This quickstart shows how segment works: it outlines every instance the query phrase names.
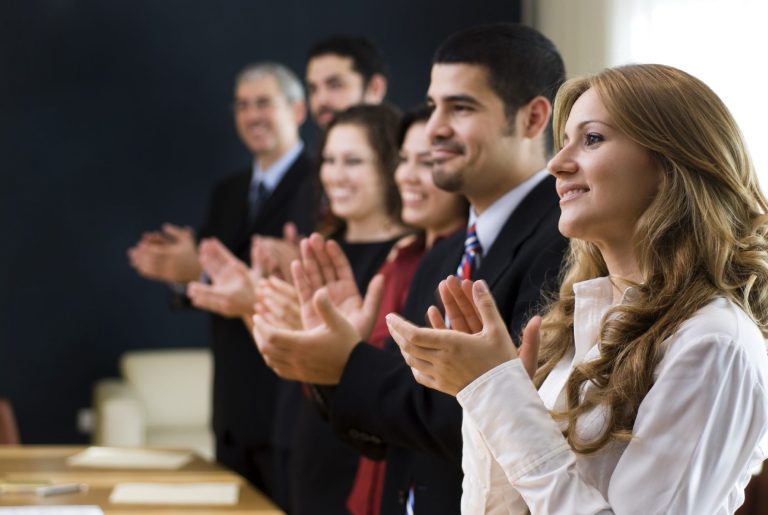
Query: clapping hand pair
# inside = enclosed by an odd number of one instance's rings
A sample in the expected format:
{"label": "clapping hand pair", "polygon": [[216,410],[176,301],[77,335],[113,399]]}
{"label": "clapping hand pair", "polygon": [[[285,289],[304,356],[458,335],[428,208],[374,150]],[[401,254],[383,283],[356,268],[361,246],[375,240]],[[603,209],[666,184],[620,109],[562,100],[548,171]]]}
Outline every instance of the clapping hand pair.
{"label": "clapping hand pair", "polygon": [[519,358],[529,375],[533,377],[537,365],[541,317],[533,317],[525,328],[520,349],[516,348],[485,281],[462,281],[452,276],[441,282],[438,289],[451,329],[447,328],[443,316],[434,305],[429,308],[427,315],[431,328],[419,328],[395,314],[387,314],[387,322],[391,335],[397,343],[406,362],[411,368],[416,381],[425,386],[454,396],[466,386],[491,369],[509,360]]}

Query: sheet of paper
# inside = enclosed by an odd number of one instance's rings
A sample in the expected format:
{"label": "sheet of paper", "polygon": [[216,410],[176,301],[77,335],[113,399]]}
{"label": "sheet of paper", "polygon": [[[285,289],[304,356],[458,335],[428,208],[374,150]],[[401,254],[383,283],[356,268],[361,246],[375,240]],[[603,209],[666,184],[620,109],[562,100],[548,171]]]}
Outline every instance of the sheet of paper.
{"label": "sheet of paper", "polygon": [[238,502],[239,488],[238,483],[119,483],[114,488],[110,496],[110,503],[137,504],[168,504],[191,505],[233,505]]}
{"label": "sheet of paper", "polygon": [[104,515],[103,511],[97,506],[84,506],[70,505],[68,506],[30,506],[8,507],[0,507],[0,515]]}
{"label": "sheet of paper", "polygon": [[98,447],[89,447],[83,451],[68,458],[67,461],[68,465],[73,466],[100,468],[138,469],[156,469],[175,470],[190,462],[192,458],[192,453],[180,451],[167,451],[147,449]]}

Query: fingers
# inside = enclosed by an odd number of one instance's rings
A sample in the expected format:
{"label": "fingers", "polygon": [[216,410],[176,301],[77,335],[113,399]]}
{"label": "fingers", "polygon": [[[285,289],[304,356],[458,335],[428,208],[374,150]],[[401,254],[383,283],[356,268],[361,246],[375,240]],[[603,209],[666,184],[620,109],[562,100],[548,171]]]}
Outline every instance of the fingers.
{"label": "fingers", "polygon": [[296,289],[292,284],[279,278],[275,277],[270,277],[267,282],[271,289],[275,291],[278,295],[295,300],[298,300]]}
{"label": "fingers", "polygon": [[306,272],[306,269],[299,260],[294,260],[291,264],[291,270],[299,302],[303,305],[310,302],[315,291]]}
{"label": "fingers", "polygon": [[437,329],[446,329],[446,327],[443,316],[437,307],[433,305],[429,307],[427,313],[427,317],[428,321],[432,328]]}
{"label": "fingers", "polygon": [[[270,278],[270,280],[263,282],[258,291],[258,312],[264,316],[273,324],[276,320],[281,327],[297,329],[302,329],[298,299],[295,291],[290,284],[286,283],[275,278]],[[278,290],[273,284],[279,283],[282,290]]]}
{"label": "fingers", "polygon": [[[325,284],[323,278],[318,262],[314,253],[313,248],[308,238],[304,238],[300,243],[301,265],[309,287],[314,291],[320,288]],[[293,264],[292,266],[292,273],[293,271]]]}
{"label": "fingers", "polygon": [[530,319],[523,332],[522,343],[518,351],[518,356],[531,379],[533,379],[538,367],[538,356],[540,345],[540,332],[542,317],[537,315]]}
{"label": "fingers", "polygon": [[354,317],[355,323],[362,339],[366,341],[370,337],[380,311],[384,290],[385,283],[384,278],[381,274],[377,274],[369,283],[362,305],[359,311],[359,315]]}
{"label": "fingers", "polygon": [[240,261],[230,253],[228,249],[217,239],[212,238],[203,240],[200,245],[199,252],[199,258],[202,266],[208,274],[215,279],[228,264],[240,263]]}
{"label": "fingers", "polygon": [[289,333],[276,327],[270,323],[261,316],[257,314],[252,317],[253,323],[252,333],[258,349],[268,366],[274,370],[278,375],[286,379],[295,379],[292,369],[291,360],[292,347],[290,339],[284,338],[283,335]]}
{"label": "fingers", "polygon": [[[460,331],[472,334],[479,332],[482,328],[482,321],[474,305],[472,297],[472,282],[468,280],[460,281],[454,276],[450,276],[443,282],[446,295],[441,294],[446,308],[446,312],[453,328]],[[454,326],[454,321],[460,324]]]}
{"label": "fingers", "polygon": [[297,226],[292,222],[286,222],[283,227],[283,238],[287,241],[298,245],[299,238]]}
{"label": "fingers", "polygon": [[210,285],[203,284],[198,282],[188,284],[187,294],[193,305],[198,308],[217,313],[223,313],[225,310],[227,297],[221,295],[212,289]]}
{"label": "fingers", "polygon": [[481,318],[482,326],[486,331],[491,332],[503,331],[506,334],[507,333],[506,324],[499,313],[494,299],[489,290],[486,282],[482,280],[474,282],[472,289],[474,303]]}
{"label": "fingers", "polygon": [[162,224],[162,231],[174,239],[179,240],[190,240],[194,239],[194,232],[189,226],[181,227],[168,223]]}
{"label": "fingers", "polygon": [[384,317],[391,335],[401,350],[417,357],[422,358],[427,354],[422,351],[428,350],[427,342],[422,336],[425,331],[434,331],[427,329],[421,329],[412,324],[397,314],[391,313]]}
{"label": "fingers", "polygon": [[351,265],[345,254],[337,242],[333,240],[328,240],[325,245],[325,249],[333,267],[335,276],[341,281],[346,280],[354,282],[355,280]]}
{"label": "fingers", "polygon": [[320,272],[322,275],[324,285],[337,281],[337,276],[334,264],[326,251],[325,244],[325,240],[319,233],[314,233],[309,237],[309,242],[315,259]]}

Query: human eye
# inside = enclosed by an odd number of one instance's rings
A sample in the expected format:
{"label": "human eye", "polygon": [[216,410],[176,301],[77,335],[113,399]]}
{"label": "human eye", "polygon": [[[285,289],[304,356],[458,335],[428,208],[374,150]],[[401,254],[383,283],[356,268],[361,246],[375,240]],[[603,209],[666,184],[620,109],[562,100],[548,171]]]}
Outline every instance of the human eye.
{"label": "human eye", "polygon": [[433,167],[433,162],[430,157],[420,157],[417,162],[419,166],[423,168],[432,169]]}
{"label": "human eye", "polygon": [[233,109],[238,112],[241,112],[246,110],[248,105],[247,101],[241,100],[236,100],[233,104]]}
{"label": "human eye", "polygon": [[321,164],[324,165],[333,165],[335,161],[333,157],[328,155],[323,155],[321,158]]}
{"label": "human eye", "polygon": [[462,103],[458,103],[453,105],[453,111],[459,113],[465,113],[470,112],[474,110],[471,105]]}
{"label": "human eye", "polygon": [[363,163],[363,159],[359,157],[353,156],[351,156],[344,159],[344,165],[349,167],[358,166],[362,164]]}
{"label": "human eye", "polygon": [[406,154],[402,153],[401,152],[398,156],[398,164],[402,164],[407,162],[408,161],[408,157]]}
{"label": "human eye", "polygon": [[584,141],[586,146],[593,146],[602,142],[604,138],[601,134],[593,132],[587,132],[584,137]]}
{"label": "human eye", "polygon": [[342,89],[344,85],[342,81],[338,78],[334,78],[334,79],[329,80],[327,84],[328,88],[332,90],[337,90]]}

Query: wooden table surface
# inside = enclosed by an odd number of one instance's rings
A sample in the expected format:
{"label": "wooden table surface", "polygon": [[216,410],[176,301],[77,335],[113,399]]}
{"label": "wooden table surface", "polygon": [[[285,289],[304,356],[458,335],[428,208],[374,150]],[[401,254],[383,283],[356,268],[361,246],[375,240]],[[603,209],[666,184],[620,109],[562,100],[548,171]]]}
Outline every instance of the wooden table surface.
{"label": "wooden table surface", "polygon": [[[265,496],[253,488],[241,477],[217,464],[209,462],[195,456],[191,462],[176,470],[109,469],[69,466],[66,461],[69,457],[82,451],[87,447],[30,445],[14,446],[0,445],[0,480],[13,481],[49,481],[53,483],[86,483],[89,487],[87,492],[40,497],[33,494],[0,494],[0,506],[49,505],[99,505],[106,515],[188,514],[195,515],[233,514],[252,515],[284,515]],[[113,504],[108,501],[114,485],[125,482],[200,483],[212,483],[221,482],[240,484],[238,504],[230,506]]]}

